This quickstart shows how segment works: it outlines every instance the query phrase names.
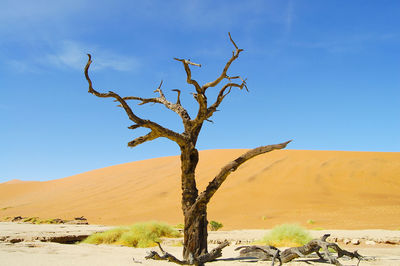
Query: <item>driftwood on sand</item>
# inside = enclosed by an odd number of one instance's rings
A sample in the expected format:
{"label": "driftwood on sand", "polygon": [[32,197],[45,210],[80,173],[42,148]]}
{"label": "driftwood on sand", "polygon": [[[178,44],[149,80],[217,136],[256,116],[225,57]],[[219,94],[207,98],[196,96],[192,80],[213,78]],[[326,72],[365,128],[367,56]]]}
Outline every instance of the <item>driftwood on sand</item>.
{"label": "driftwood on sand", "polygon": [[[316,253],[320,259],[328,262],[335,265],[343,265],[336,259],[345,256],[352,258],[356,258],[359,260],[357,266],[363,257],[356,251],[354,252],[350,252],[340,248],[336,243],[332,243],[325,241],[331,234],[326,234],[320,238],[322,239],[314,239],[310,241],[306,244],[302,246],[289,248],[281,252],[280,250],[275,247],[271,246],[240,246],[234,250],[240,250],[240,257],[253,257],[257,258],[261,260],[272,260],[272,265],[274,265],[275,261],[278,260],[280,265],[292,261],[292,260],[300,257],[304,257],[312,253]],[[338,253],[337,258],[333,257],[329,250],[329,248]],[[321,249],[324,256],[320,253]]]}

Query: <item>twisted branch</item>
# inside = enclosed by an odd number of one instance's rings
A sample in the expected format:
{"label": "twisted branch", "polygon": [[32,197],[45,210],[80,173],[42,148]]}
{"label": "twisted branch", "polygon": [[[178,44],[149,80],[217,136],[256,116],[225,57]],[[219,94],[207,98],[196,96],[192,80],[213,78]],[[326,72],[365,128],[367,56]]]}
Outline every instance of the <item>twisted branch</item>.
{"label": "twisted branch", "polygon": [[186,140],[183,136],[152,121],[143,119],[135,115],[130,107],[123,98],[116,93],[110,91],[107,93],[101,93],[97,91],[93,88],[92,82],[89,76],[89,68],[92,62],[90,53],[88,55],[88,59],[87,63],[85,67],[85,76],[87,81],[89,85],[88,92],[98,97],[107,98],[114,98],[123,108],[131,121],[137,123],[129,128],[134,129],[140,127],[144,127],[150,129],[151,131],[150,133],[144,136],[138,138],[128,144],[132,147],[138,145],[147,141],[152,140],[158,137],[165,137],[175,142],[179,145],[183,145]]}
{"label": "twisted branch", "polygon": [[235,42],[233,40],[230,33],[228,33],[229,35],[230,40],[236,49],[236,50],[232,52],[232,56],[226,64],[220,76],[215,80],[211,82],[209,82],[203,85],[201,89],[204,93],[209,87],[214,87],[218,85],[224,78],[227,78],[227,72],[229,68],[233,61],[237,59],[239,56],[240,52],[244,51],[243,49],[239,49]]}

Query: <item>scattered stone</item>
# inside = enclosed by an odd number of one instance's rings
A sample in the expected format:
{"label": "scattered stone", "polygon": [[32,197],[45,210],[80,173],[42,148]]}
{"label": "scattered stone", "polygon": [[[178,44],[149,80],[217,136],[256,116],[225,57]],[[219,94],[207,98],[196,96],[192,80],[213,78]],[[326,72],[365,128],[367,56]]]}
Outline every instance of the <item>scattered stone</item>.
{"label": "scattered stone", "polygon": [[352,239],[351,242],[351,244],[355,245],[359,245],[360,244],[360,240],[358,239]]}
{"label": "scattered stone", "polygon": [[368,240],[364,243],[367,245],[375,245],[376,243],[377,242],[370,240]]}
{"label": "scattered stone", "polygon": [[345,239],[344,238],[343,243],[347,245],[347,244],[351,243],[351,240],[349,239]]}

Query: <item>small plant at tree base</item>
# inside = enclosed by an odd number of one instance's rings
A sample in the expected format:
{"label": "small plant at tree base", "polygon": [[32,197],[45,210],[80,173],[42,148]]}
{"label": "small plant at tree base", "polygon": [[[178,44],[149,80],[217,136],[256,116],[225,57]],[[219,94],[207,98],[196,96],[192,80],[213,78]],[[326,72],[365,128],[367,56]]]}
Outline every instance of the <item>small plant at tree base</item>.
{"label": "small plant at tree base", "polygon": [[210,230],[212,231],[216,231],[222,228],[223,226],[223,224],[216,221],[210,221],[209,226],[210,224]]}
{"label": "small plant at tree base", "polygon": [[310,234],[306,230],[300,226],[295,224],[283,224],[273,228],[262,240],[261,242],[268,245],[277,246],[293,247],[291,246],[299,246],[303,245],[307,243],[312,239]]}

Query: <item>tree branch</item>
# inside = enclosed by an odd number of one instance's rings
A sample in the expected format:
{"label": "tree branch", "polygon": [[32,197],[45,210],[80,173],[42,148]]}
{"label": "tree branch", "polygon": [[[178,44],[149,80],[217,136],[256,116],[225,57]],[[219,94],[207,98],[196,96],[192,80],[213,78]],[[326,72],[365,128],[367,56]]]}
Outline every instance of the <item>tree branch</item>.
{"label": "tree branch", "polygon": [[207,204],[215,193],[230,174],[235,171],[238,167],[250,159],[262,154],[278,149],[284,149],[291,140],[283,143],[277,144],[258,147],[247,152],[242,155],[233,161],[232,161],[222,168],[216,177],[209,183],[207,187],[198,197],[195,203],[192,207],[193,209],[197,207],[197,205],[202,204]]}
{"label": "tree branch", "polygon": [[181,92],[179,89],[174,89],[171,91],[176,91],[177,93],[177,100],[176,104],[181,104],[180,100],[180,96]]}
{"label": "tree branch", "polygon": [[230,33],[228,33],[229,35],[230,40],[236,49],[236,50],[232,52],[232,56],[226,64],[220,76],[215,80],[211,82],[209,82],[203,85],[201,89],[204,93],[209,87],[214,87],[218,85],[223,79],[228,77],[227,74],[227,72],[232,62],[238,58],[241,51],[242,53],[243,49],[239,49],[235,42],[233,40]]}
{"label": "tree branch", "polygon": [[132,147],[132,148],[141,144],[147,141],[150,141],[155,139],[159,137],[161,137],[154,133],[154,131],[151,131],[151,132],[143,136],[141,136],[128,143],[128,147]]}
{"label": "tree branch", "polygon": [[197,81],[193,79],[192,79],[191,75],[191,71],[189,65],[189,64],[192,65],[200,67],[202,66],[199,64],[194,63],[189,60],[183,59],[175,58],[173,59],[182,62],[184,66],[187,76],[187,82],[188,84],[192,84],[195,88],[197,92],[197,93],[201,93],[201,88]]}
{"label": "tree branch", "polygon": [[[158,124],[152,121],[143,119],[135,115],[130,107],[122,97],[115,93],[111,91],[107,93],[100,93],[93,88],[92,82],[89,76],[89,68],[92,62],[90,53],[88,55],[88,60],[84,70],[86,79],[88,81],[89,87],[88,92],[98,97],[107,98],[113,98],[121,104],[124,109],[130,120],[136,123],[136,125],[129,127],[133,129],[139,127],[143,127],[151,129],[151,133],[149,133],[153,139],[157,137],[165,137],[175,142],[179,145],[183,145],[186,140],[183,136],[169,129],[165,128]],[[142,139],[149,139],[148,135],[142,137]],[[146,141],[145,140],[135,145],[135,146]],[[139,138],[132,142],[138,141]]]}
{"label": "tree branch", "polygon": [[173,111],[179,115],[182,119],[183,123],[185,124],[189,122],[191,118],[187,111],[180,103],[179,98],[179,94],[177,103],[174,104],[167,100],[162,90],[161,91],[162,80],[159,86],[154,92],[158,92],[160,96],[161,97],[151,98],[144,98],[133,96],[129,96],[121,98],[126,101],[127,100],[135,100],[140,101],[142,102],[138,105],[143,105],[149,103],[157,103],[162,104],[167,108]]}
{"label": "tree branch", "polygon": [[[220,91],[214,104],[207,108],[207,114],[206,118],[208,118],[212,116],[213,114],[217,109],[225,97],[231,92],[231,88],[234,87],[236,87],[240,89],[246,88],[247,91],[246,80],[242,80],[242,82],[241,84],[233,83],[228,83],[223,86]],[[225,92],[228,87],[228,92],[225,93]]]}

